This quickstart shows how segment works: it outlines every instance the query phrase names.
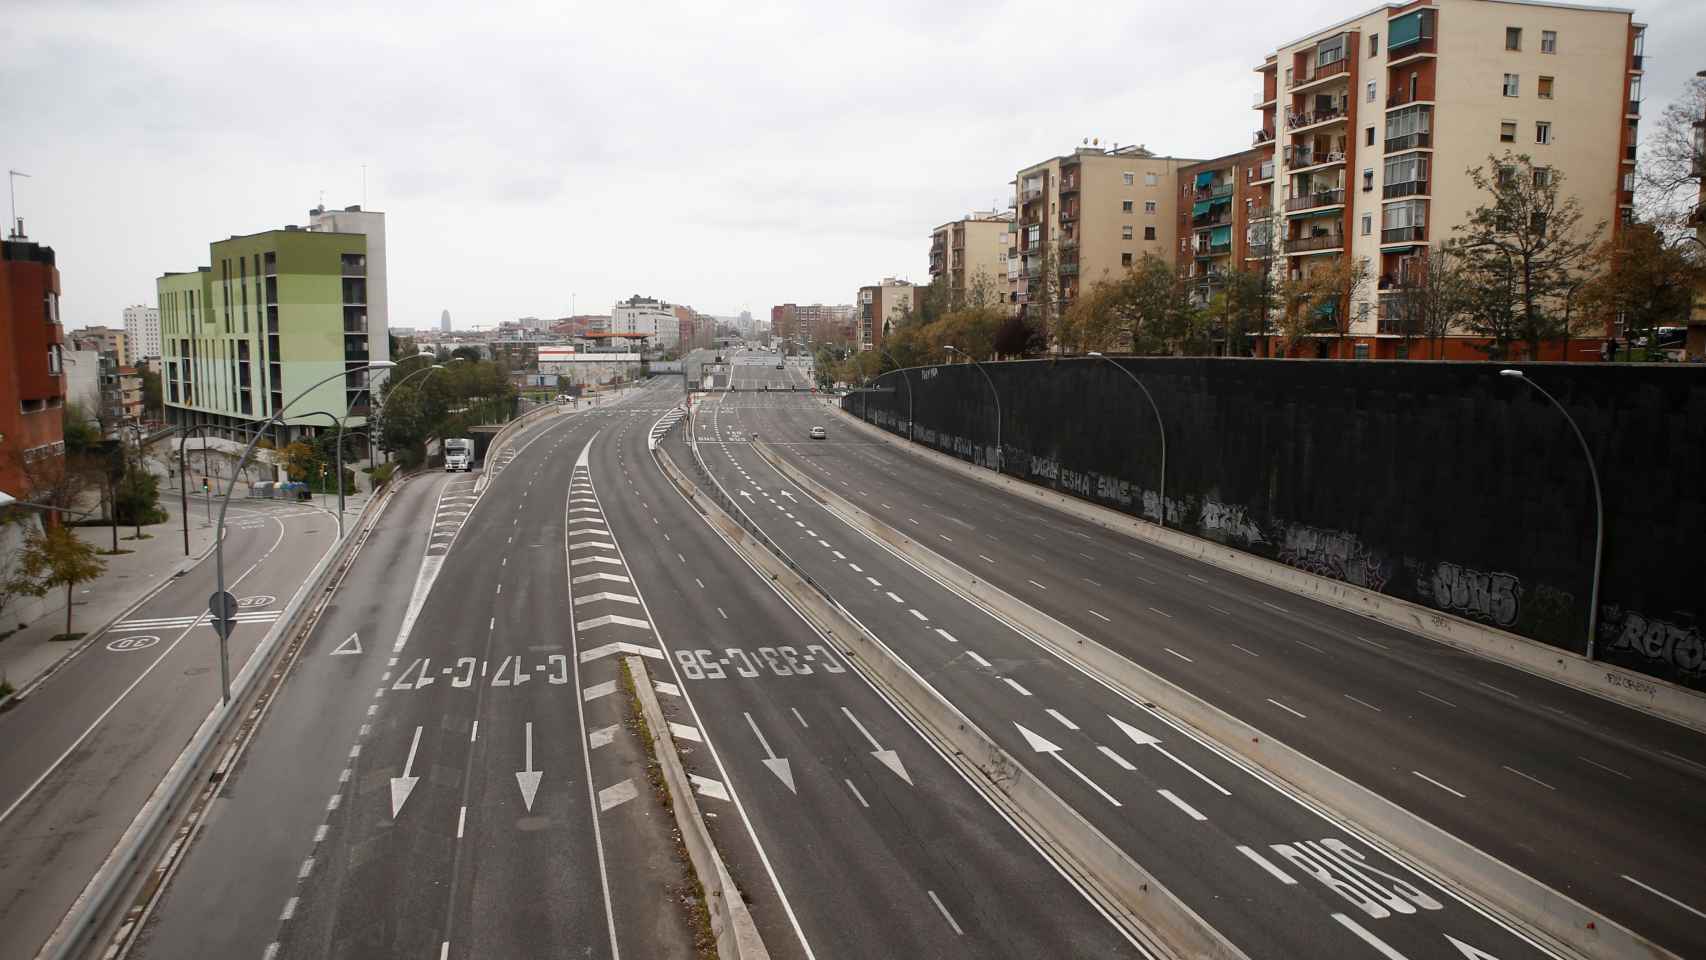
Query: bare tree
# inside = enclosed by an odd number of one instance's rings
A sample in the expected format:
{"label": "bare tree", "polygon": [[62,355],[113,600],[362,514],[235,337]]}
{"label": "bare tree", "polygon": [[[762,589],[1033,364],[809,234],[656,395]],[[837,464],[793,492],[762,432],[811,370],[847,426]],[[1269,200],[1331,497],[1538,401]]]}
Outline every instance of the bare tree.
{"label": "bare tree", "polygon": [[1407,338],[1423,338],[1430,344],[1430,357],[1437,359],[1441,357],[1443,342],[1454,326],[1460,326],[1470,306],[1470,288],[1463,257],[1454,244],[1447,242],[1427,248],[1421,255],[1408,259],[1399,275],[1393,279],[1392,292],[1385,300],[1391,330]]}
{"label": "bare tree", "polygon": [[1667,105],[1656,124],[1643,126],[1646,135],[1643,139],[1636,179],[1637,199],[1645,220],[1672,234],[1683,228],[1696,225],[1702,215],[1702,178],[1706,171],[1706,131],[1699,126],[1706,118],[1706,78],[1697,76],[1690,79],[1679,95]]}

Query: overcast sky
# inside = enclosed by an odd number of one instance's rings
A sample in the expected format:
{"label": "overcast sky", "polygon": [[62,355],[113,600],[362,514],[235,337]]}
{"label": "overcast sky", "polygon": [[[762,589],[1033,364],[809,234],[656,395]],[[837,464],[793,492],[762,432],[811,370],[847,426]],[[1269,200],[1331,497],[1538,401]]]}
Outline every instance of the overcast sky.
{"label": "overcast sky", "polygon": [[[210,240],[303,222],[317,201],[336,207],[363,202],[387,214],[391,324],[429,327],[448,308],[459,328],[527,315],[608,312],[611,302],[635,292],[690,304],[708,313],[765,315],[774,302],[850,302],[858,286],[891,275],[926,281],[929,229],[975,208],[1006,205],[1014,171],[1094,137],[1181,157],[1212,157],[1244,148],[1256,124],[1254,67],[1276,46],[1367,8],[1355,2],[1208,0],[1186,4],[929,0],[909,3],[605,2],[592,4],[392,3],[392,12],[352,12],[350,3],[195,4],[7,2],[0,25],[0,164],[33,175],[17,181],[17,205],[32,238],[57,249],[67,326],[119,322],[123,305],[154,302],[156,275],[206,264]],[[1644,116],[1652,118],[1706,59],[1706,2],[1659,0],[1635,8],[1648,27]]]}

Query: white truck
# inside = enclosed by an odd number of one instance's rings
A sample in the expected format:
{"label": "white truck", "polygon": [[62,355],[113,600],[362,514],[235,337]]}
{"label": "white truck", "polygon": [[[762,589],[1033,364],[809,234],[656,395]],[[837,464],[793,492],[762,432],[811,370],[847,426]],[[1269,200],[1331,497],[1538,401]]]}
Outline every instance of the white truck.
{"label": "white truck", "polygon": [[470,438],[448,438],[443,441],[445,472],[470,471],[474,465],[475,451],[474,441]]}

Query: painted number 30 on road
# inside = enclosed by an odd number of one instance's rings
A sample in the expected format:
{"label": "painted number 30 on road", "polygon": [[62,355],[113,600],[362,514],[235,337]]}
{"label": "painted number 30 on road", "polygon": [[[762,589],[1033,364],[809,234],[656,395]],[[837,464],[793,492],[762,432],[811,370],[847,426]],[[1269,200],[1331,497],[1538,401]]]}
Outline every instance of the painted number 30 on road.
{"label": "painted number 30 on road", "polygon": [[808,645],[802,653],[792,646],[756,647],[757,661],[740,648],[726,648],[719,659],[716,651],[708,649],[674,651],[684,676],[690,679],[722,679],[726,677],[725,666],[742,678],[755,678],[763,672],[756,664],[760,663],[777,677],[812,675],[815,666],[830,674],[844,673],[845,669],[822,645]]}

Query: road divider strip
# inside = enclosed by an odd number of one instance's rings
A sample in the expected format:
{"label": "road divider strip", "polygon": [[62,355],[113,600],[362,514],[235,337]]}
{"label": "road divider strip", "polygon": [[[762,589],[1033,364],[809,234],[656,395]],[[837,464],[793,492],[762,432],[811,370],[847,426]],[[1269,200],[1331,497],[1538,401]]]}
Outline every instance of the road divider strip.
{"label": "road divider strip", "polygon": [[1131,515],[987,469],[912,442],[867,423],[835,406],[832,412],[850,426],[925,461],[994,488],[1017,494],[1067,515],[1287,591],[1379,621],[1393,627],[1671,721],[1706,733],[1706,695],[1652,676],[1599,661],[1415,603],[1319,575],[1142,520]]}
{"label": "road divider strip", "polygon": [[748,529],[707,492],[700,489],[661,446],[653,454],[665,474],[695,508],[750,563],[764,575],[874,685],[886,694],[916,727],[930,736],[949,759],[1118,927],[1157,956],[1196,960],[1248,960],[1245,955],[974,723],[890,649],[867,630],[831,596],[796,567],[760,533]]}
{"label": "road divider strip", "polygon": [[987,611],[1121,695],[1169,714],[1235,759],[1279,779],[1297,796],[1407,865],[1558,948],[1586,956],[1647,960],[1675,956],[1653,942],[1509,865],[1286,744],[1002,590],[884,522],[812,478],[760,441],[751,447],[763,459],[831,511],[971,603]]}

